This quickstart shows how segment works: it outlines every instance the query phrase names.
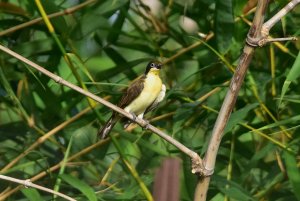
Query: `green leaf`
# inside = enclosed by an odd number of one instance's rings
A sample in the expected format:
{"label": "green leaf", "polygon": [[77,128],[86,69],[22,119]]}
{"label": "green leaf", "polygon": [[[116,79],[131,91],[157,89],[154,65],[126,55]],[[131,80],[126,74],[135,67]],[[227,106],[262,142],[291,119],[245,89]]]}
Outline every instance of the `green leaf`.
{"label": "green leaf", "polygon": [[300,200],[300,172],[298,167],[297,166],[297,161],[294,155],[286,151],[284,151],[284,157],[287,170],[288,177],[294,191],[294,193],[297,198],[297,200]]}
{"label": "green leaf", "polygon": [[174,119],[173,132],[173,133],[177,133],[178,131],[182,130],[183,125],[186,123],[187,119],[189,119],[196,109],[197,106],[198,108],[199,103],[197,102],[193,102],[195,103],[187,103],[183,104],[177,109],[175,114],[173,118]]}
{"label": "green leaf", "polygon": [[64,174],[59,176],[66,182],[73,187],[77,189],[81,192],[87,197],[89,201],[97,201],[97,198],[95,193],[93,189],[84,182],[79,179],[74,177],[69,174]]}
{"label": "green leaf", "polygon": [[128,0],[123,0],[121,1],[105,1],[102,3],[101,1],[101,6],[98,6],[97,9],[97,13],[101,14],[102,15],[110,15],[115,12],[117,12],[115,11],[121,8],[126,4],[127,4]]}
{"label": "green leaf", "polygon": [[300,75],[300,52],[299,52],[295,61],[292,67],[287,76],[286,80],[285,80],[282,88],[281,93],[279,104],[280,105],[284,96],[288,90],[291,83],[297,79]]}
{"label": "green leaf", "polygon": [[16,15],[23,17],[28,17],[28,13],[23,8],[12,3],[6,2],[0,2],[0,12],[3,12]]}
{"label": "green leaf", "polygon": [[[72,146],[73,142],[73,136],[71,136],[67,149],[64,155],[63,161],[62,161],[60,170],[59,171],[59,175],[61,175],[65,172],[65,168],[67,163],[68,158],[70,154],[70,150]],[[58,192],[60,188],[61,180],[61,179],[62,178],[58,177],[55,184],[54,189],[54,191]],[[54,194],[53,197],[54,201],[57,197],[57,195]]]}
{"label": "green leaf", "polygon": [[234,126],[235,126],[239,123],[242,122],[243,119],[247,117],[247,113],[254,108],[258,106],[258,103],[252,103],[254,104],[250,104],[243,108],[237,111],[233,112],[228,122],[226,127],[225,128],[224,133],[226,133],[232,130]]}
{"label": "green leaf", "polygon": [[148,44],[136,43],[138,42],[134,43],[127,43],[120,41],[116,41],[116,45],[119,47],[121,47],[134,50],[146,53],[152,55],[153,55],[156,53],[151,47],[150,49]]}
{"label": "green leaf", "polygon": [[77,24],[77,25],[72,31],[71,37],[77,39],[81,39],[87,35],[88,35],[95,32],[95,30],[99,30],[100,29],[103,31],[99,32],[102,34],[100,35],[106,35],[107,32],[101,29],[103,29],[107,29],[109,26],[109,24],[108,19],[98,15],[97,17],[98,23],[89,23],[94,20],[96,15],[98,14],[93,11],[90,11],[84,15],[79,19],[77,20],[80,20],[80,24]]}
{"label": "green leaf", "polygon": [[[96,80],[104,80],[111,77],[115,76],[115,75],[120,73],[124,73],[127,75],[128,79],[132,80],[136,78],[138,75],[131,69],[135,66],[143,62],[148,61],[149,61],[149,58],[143,59],[137,59],[129,62],[125,62],[117,64],[117,66],[111,68],[106,70],[101,71],[101,72],[96,74]],[[116,60],[112,59],[117,62],[117,58],[115,54],[114,56]],[[113,52],[108,53],[111,54],[113,54]]]}
{"label": "green leaf", "polygon": [[43,201],[46,199],[42,199],[41,195],[39,194],[38,190],[37,190],[34,188],[25,188],[21,189],[21,192],[25,195],[28,200],[33,201]]}
{"label": "green leaf", "polygon": [[93,81],[93,78],[89,71],[87,69],[85,65],[82,60],[78,57],[78,55],[71,53],[67,53],[68,56],[73,64],[75,68],[79,68],[89,79],[89,80]]}
{"label": "green leaf", "polygon": [[226,53],[232,43],[234,24],[233,4],[232,0],[217,0],[216,4],[215,23],[215,29],[217,45],[219,50],[222,54]]}
{"label": "green leaf", "polygon": [[214,176],[212,182],[212,184],[217,186],[220,191],[231,198],[238,200],[244,200],[251,201],[256,199],[252,198],[251,194],[244,189],[240,184],[232,181],[229,181],[219,176]]}
{"label": "green leaf", "polygon": [[168,152],[164,149],[162,149],[162,147],[155,145],[157,144],[152,144],[147,140],[141,139],[143,138],[138,138],[137,136],[130,133],[123,133],[125,134],[121,136],[133,142],[137,141],[138,144],[145,149],[146,149],[160,155],[164,156],[168,156]]}
{"label": "green leaf", "polygon": [[259,131],[269,129],[276,127],[278,127],[284,125],[298,123],[300,119],[300,115],[295,115],[297,116],[292,116],[294,117],[284,119],[271,124],[269,124],[257,129],[257,130],[261,130]]}
{"label": "green leaf", "polygon": [[[68,25],[65,20],[64,17],[60,16],[54,17],[56,18],[51,19],[51,22],[54,27],[57,33],[58,32],[62,32],[64,33],[69,30],[67,25]],[[48,15],[53,13],[58,12],[61,10],[61,7],[53,1],[43,0],[41,2],[45,10]],[[36,7],[36,5],[30,1],[29,1],[33,7]]]}
{"label": "green leaf", "polygon": [[125,21],[126,14],[129,8],[129,4],[128,2],[125,6],[120,9],[116,19],[113,25],[109,34],[108,35],[107,40],[109,43],[113,43],[117,41],[120,33],[121,33],[123,25]]}
{"label": "green leaf", "polygon": [[50,51],[53,47],[53,39],[49,38],[45,39],[41,39],[37,40],[29,41],[24,42],[15,47],[15,51],[16,51],[26,57],[43,53]]}

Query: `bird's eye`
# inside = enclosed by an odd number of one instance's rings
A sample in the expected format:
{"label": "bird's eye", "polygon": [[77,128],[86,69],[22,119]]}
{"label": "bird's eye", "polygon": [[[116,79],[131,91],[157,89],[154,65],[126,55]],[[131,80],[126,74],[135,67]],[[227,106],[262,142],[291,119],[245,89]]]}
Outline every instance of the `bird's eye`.
{"label": "bird's eye", "polygon": [[151,67],[155,67],[155,64],[153,63],[150,64]]}

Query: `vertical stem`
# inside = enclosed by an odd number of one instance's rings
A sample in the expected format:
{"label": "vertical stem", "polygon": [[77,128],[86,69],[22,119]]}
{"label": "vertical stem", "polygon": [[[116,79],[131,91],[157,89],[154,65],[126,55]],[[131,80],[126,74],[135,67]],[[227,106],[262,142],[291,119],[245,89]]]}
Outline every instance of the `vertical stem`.
{"label": "vertical stem", "polygon": [[276,92],[275,77],[275,56],[274,47],[272,43],[270,46],[270,62],[271,74],[272,80],[271,93],[274,98],[276,96]]}
{"label": "vertical stem", "polygon": [[204,160],[205,168],[209,170],[214,169],[215,163],[216,158],[220,143],[223,136],[223,132],[231,114],[233,108],[234,108],[237,97],[249,65],[251,61],[253,54],[254,50],[252,47],[246,46],[244,49],[242,54],[240,58],[239,64],[231,81],[229,89],[224,100],[214,127],[210,141],[208,147]]}
{"label": "vertical stem", "polygon": [[[233,163],[234,156],[235,146],[235,131],[233,131],[232,134],[231,143],[230,154],[229,158],[229,162],[227,170],[227,181],[231,181],[232,177]],[[230,199],[228,195],[225,195],[224,201],[229,201]],[[226,189],[230,188],[230,187],[227,183],[226,188]]]}
{"label": "vertical stem", "polygon": [[[246,44],[240,57],[239,63],[231,81],[229,89],[224,100],[218,116],[209,142],[207,151],[204,159],[204,163],[205,169],[209,170],[213,170],[215,166],[216,158],[220,143],[223,136],[223,133],[235,104],[237,97],[245,76],[249,65],[252,59],[254,51],[254,47],[250,46]],[[264,20],[264,15],[268,4],[268,0],[259,0],[258,3],[256,12],[253,20],[253,24],[249,31],[248,36],[251,40],[256,40],[260,39],[261,35],[261,30]],[[210,180],[210,177],[206,177],[204,178],[200,178],[199,182],[196,188],[194,200],[198,200],[205,201],[208,188]]]}

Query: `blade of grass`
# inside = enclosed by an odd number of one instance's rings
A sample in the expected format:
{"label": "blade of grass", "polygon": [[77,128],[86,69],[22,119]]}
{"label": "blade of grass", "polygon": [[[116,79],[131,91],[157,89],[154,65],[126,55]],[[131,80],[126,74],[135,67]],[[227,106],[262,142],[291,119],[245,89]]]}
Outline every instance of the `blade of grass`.
{"label": "blade of grass", "polygon": [[300,52],[299,52],[297,57],[292,67],[289,72],[285,81],[282,87],[280,98],[278,106],[280,107],[283,98],[287,92],[291,83],[297,79],[300,75]]}
{"label": "blade of grass", "polygon": [[[51,35],[59,48],[66,62],[70,68],[77,81],[80,83],[81,87],[85,90],[87,90],[87,88],[80,76],[76,70],[71,60],[58,37],[56,33],[55,34],[55,30],[50,21],[40,0],[35,0],[35,2],[42,17]],[[88,102],[92,108],[97,104],[96,101],[95,101],[88,97],[86,97],[88,101]],[[101,119],[101,116],[97,110],[93,110],[99,119]]]}
{"label": "blade of grass", "polygon": [[296,197],[298,201],[300,201],[300,190],[299,192],[300,186],[300,172],[297,166],[297,161],[294,155],[288,152],[284,152],[284,157],[287,170],[288,177],[292,185],[293,190]]}
{"label": "blade of grass", "polygon": [[[54,191],[58,192],[60,187],[61,181],[61,180],[60,176],[64,174],[65,169],[68,159],[70,152],[70,148],[71,150],[73,140],[73,136],[71,136],[67,149],[64,155],[64,157],[62,161],[61,166],[59,171],[58,176],[55,183],[54,187]],[[56,201],[57,196],[55,193],[53,196],[54,201],[55,199]]]}

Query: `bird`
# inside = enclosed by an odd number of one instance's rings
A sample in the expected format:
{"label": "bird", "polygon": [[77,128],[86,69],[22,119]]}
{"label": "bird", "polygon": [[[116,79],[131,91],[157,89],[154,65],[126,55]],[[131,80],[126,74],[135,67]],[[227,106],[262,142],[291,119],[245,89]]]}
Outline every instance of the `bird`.
{"label": "bird", "polygon": [[[133,115],[134,119],[137,117],[142,119],[145,114],[155,109],[162,100],[164,99],[166,91],[166,87],[163,83],[160,77],[160,71],[163,64],[157,61],[150,61],[146,67],[146,69],[143,75],[131,83],[124,93],[119,102],[118,106]],[[118,121],[123,118],[123,117],[116,112],[113,112],[111,116],[107,121],[102,128],[99,129],[98,134],[101,139],[105,139]],[[129,123],[125,124],[124,129],[132,122],[130,120]]]}

